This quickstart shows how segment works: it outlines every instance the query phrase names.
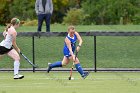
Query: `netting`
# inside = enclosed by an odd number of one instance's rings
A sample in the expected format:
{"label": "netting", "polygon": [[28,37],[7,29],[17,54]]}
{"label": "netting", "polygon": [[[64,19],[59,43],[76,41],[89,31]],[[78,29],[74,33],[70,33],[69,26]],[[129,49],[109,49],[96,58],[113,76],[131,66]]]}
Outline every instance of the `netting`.
{"label": "netting", "polygon": [[[96,54],[97,62],[97,68],[139,68],[140,66],[140,61],[139,57],[140,53],[140,37],[138,36],[97,36],[96,39],[96,48],[97,56]],[[48,64],[46,63],[50,62],[52,63],[57,61],[61,61],[63,57],[63,48],[65,35],[59,36],[49,36],[43,35],[45,36],[41,36],[40,38],[36,36],[34,38],[34,53],[35,57],[34,58],[35,62],[39,67],[40,68],[47,68]],[[94,68],[94,51],[94,36],[89,35],[82,35],[83,43],[79,53],[78,52],[78,57],[80,61],[83,68]],[[23,54],[24,53],[32,62],[33,58],[33,37],[31,36],[23,36],[21,35],[17,37],[17,43]],[[1,58],[0,64],[0,68],[13,68],[13,60],[6,56],[4,56],[2,60]],[[21,56],[21,68],[31,68],[32,66],[28,63],[27,63],[25,59]],[[72,63],[65,67],[66,68],[70,68]],[[3,38],[1,37],[0,39],[2,40]]]}
{"label": "netting", "polygon": [[[40,38],[38,37],[34,37],[34,51],[35,59],[34,57],[35,62],[39,67],[40,68],[47,68],[49,62],[54,63],[52,62],[60,61],[62,60],[64,55],[63,54],[63,50],[64,40],[65,36],[61,36],[51,37],[41,36]],[[79,53],[78,52],[78,57],[82,65],[82,67],[86,67],[92,68],[93,66],[93,37],[91,37],[83,36],[83,40],[84,42]],[[32,61],[33,59],[33,40],[31,36],[18,36],[17,39],[17,44],[21,50],[21,52],[25,55]],[[0,68],[13,68],[13,60],[6,56],[3,56],[3,58],[0,63]],[[31,68],[32,66],[28,63],[27,63],[25,59],[21,56],[21,68]],[[67,66],[64,68],[71,67],[72,62]]]}
{"label": "netting", "polygon": [[[64,40],[65,36],[61,36],[63,37],[40,37],[42,38],[35,37],[35,63],[39,65],[40,66],[38,67],[45,68],[47,67],[47,63],[51,62],[52,63],[57,61],[61,61],[62,60],[64,55],[63,54],[63,50]],[[84,42],[81,48],[81,49],[78,54],[78,57],[83,67],[91,67],[89,68],[93,67],[93,51],[94,53],[93,48],[93,37],[88,37],[84,36],[83,39]],[[71,65],[69,65],[64,68],[66,68],[71,66]],[[69,63],[71,64],[73,62]],[[88,43],[89,42],[91,43]]]}
{"label": "netting", "polygon": [[[29,36],[25,37],[17,37],[17,44],[21,51],[22,52],[26,55],[27,55],[28,58],[32,61],[33,60],[32,57],[32,37],[27,37]],[[5,54],[6,55],[3,55],[0,61],[0,68],[13,68],[13,61],[14,63],[13,59],[12,59]],[[21,67],[25,68],[23,67],[27,68],[26,67],[28,68],[33,66],[30,66],[22,56],[21,57],[21,61],[20,59],[21,65]],[[3,38],[3,37],[2,35],[1,38],[1,42]]]}
{"label": "netting", "polygon": [[139,58],[140,52],[140,37],[138,36],[110,36],[106,37],[104,36],[102,37],[97,37],[97,67],[100,68],[139,68],[140,66],[140,56]]}

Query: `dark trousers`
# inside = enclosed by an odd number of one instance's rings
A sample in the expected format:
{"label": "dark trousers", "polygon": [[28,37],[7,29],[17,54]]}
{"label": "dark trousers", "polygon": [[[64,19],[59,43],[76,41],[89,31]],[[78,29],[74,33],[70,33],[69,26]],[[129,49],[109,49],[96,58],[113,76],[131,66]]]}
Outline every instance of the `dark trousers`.
{"label": "dark trousers", "polygon": [[46,32],[50,32],[50,24],[51,14],[38,14],[38,32],[41,32],[43,21],[44,20],[45,20],[46,26]]}

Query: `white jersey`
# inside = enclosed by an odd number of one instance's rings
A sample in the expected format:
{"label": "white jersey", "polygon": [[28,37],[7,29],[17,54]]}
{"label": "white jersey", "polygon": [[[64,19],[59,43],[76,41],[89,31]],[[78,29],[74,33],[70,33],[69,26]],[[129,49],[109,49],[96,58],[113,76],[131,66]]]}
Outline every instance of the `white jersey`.
{"label": "white jersey", "polygon": [[0,44],[0,46],[4,46],[5,48],[10,49],[12,46],[13,38],[14,40],[13,32],[15,32],[15,31],[14,27],[11,26],[6,33],[6,31],[3,32],[3,34],[5,38]]}

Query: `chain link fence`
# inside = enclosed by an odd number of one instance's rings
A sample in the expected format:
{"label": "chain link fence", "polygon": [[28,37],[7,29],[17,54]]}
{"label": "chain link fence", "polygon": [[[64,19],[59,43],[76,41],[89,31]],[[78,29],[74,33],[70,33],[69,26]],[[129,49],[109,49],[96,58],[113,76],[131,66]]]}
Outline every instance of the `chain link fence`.
{"label": "chain link fence", "polygon": [[[80,61],[83,68],[87,70],[98,71],[111,71],[115,70],[120,71],[126,70],[124,71],[139,71],[140,63],[139,54],[140,56],[140,36],[139,38],[140,33],[138,32],[80,32],[81,37],[82,35],[83,43],[81,49],[78,54],[78,57]],[[34,63],[38,65],[38,68],[32,68],[32,66],[26,62],[26,61],[21,55],[21,69],[23,69],[26,71],[30,70],[33,71],[43,71],[47,69],[48,63],[52,63],[57,61],[61,61],[63,57],[63,50],[64,40],[67,34],[66,32],[55,32],[47,33],[43,32],[39,33],[35,32],[19,32],[17,38],[17,44],[23,53]],[[9,69],[13,69],[13,64],[12,59],[6,56],[5,56],[1,59],[0,66],[1,70]],[[65,67],[61,69],[58,68],[53,70],[70,70],[71,64],[72,66],[72,61],[70,64]],[[0,36],[0,40],[4,39],[3,38],[1,33]]]}

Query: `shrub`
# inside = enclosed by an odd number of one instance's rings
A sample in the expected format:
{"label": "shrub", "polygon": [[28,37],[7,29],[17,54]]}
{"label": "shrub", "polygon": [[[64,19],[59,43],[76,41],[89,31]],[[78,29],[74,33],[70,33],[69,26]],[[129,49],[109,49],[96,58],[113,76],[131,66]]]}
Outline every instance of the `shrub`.
{"label": "shrub", "polygon": [[79,25],[83,23],[84,17],[84,13],[82,9],[70,9],[67,13],[65,17],[64,16],[63,24],[75,25]]}
{"label": "shrub", "polygon": [[32,20],[28,21],[24,21],[23,26],[37,26],[38,22],[37,20]]}

